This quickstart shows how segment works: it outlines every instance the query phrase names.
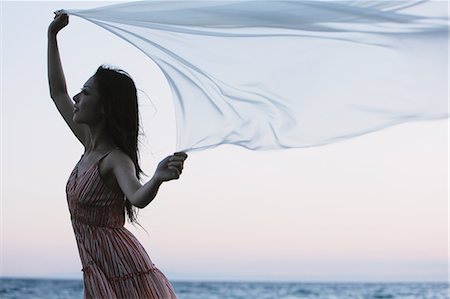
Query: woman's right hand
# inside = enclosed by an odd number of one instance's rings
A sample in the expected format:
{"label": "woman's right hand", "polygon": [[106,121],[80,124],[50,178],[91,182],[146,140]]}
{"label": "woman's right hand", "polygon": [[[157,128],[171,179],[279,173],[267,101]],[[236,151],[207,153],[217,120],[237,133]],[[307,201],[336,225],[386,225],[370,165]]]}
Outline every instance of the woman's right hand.
{"label": "woman's right hand", "polygon": [[59,10],[59,11],[54,12],[55,14],[54,20],[52,22],[49,26],[48,31],[51,34],[55,34],[55,35],[63,28],[68,25],[69,19],[68,15]]}
{"label": "woman's right hand", "polygon": [[183,152],[177,152],[172,155],[167,157],[160,162],[155,172],[154,178],[160,182],[170,181],[179,178],[183,170],[184,162],[187,158],[187,154]]}

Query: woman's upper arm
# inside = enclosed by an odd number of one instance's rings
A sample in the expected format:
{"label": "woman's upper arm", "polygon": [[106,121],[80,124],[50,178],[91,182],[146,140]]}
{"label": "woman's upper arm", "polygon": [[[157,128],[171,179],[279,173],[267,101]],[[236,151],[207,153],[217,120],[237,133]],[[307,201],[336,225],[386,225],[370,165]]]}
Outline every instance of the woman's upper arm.
{"label": "woman's upper arm", "polygon": [[88,132],[87,127],[76,123],[73,120],[73,111],[74,107],[73,103],[68,94],[60,94],[52,98],[58,110],[65,121],[71,130],[80,142],[86,147],[88,140]]}
{"label": "woman's upper arm", "polygon": [[116,150],[111,153],[111,159],[113,163],[112,170],[118,184],[120,188],[129,201],[133,204],[134,200],[134,196],[139,189],[142,185],[136,177],[135,166],[132,160],[124,153]]}

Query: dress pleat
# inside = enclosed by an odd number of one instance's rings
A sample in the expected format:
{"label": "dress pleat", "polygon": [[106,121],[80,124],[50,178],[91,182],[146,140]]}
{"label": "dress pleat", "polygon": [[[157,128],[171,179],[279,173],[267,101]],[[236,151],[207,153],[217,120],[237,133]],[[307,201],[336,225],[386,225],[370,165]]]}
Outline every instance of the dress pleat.
{"label": "dress pleat", "polygon": [[83,174],[78,177],[78,162],[68,179],[66,190],[69,209],[82,265],[85,299],[98,298],[112,298],[117,299],[122,298],[171,299],[176,298],[175,291],[166,276],[154,265],[146,251],[134,235],[124,227],[125,221],[125,199],[123,193],[115,192],[111,190],[106,186],[99,173],[99,165],[101,160],[111,152],[107,152]]}

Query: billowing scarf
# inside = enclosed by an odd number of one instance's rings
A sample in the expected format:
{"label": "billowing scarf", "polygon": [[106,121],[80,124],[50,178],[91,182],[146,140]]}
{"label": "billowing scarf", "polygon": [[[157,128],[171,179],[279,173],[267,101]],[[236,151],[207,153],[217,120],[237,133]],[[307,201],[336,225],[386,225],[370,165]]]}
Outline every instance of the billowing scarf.
{"label": "billowing scarf", "polygon": [[408,121],[448,118],[448,30],[447,1],[351,1],[257,0],[188,0],[152,0],[128,3],[84,10],[64,10],[69,14],[88,20],[130,42],[142,51],[159,66],[171,88],[176,114],[177,150],[190,151],[214,147],[223,144],[233,144],[256,150],[274,149],[322,145],[363,134]]}

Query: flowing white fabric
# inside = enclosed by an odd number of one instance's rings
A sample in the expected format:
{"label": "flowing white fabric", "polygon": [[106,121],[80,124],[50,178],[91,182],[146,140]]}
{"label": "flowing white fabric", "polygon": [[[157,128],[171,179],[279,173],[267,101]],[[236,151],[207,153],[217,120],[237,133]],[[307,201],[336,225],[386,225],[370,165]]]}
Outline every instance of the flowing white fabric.
{"label": "flowing white fabric", "polygon": [[177,150],[190,151],[214,147],[221,144],[236,144],[250,149],[261,150],[322,145],[374,131],[385,127],[404,122],[448,117],[448,30],[447,1],[297,1],[271,0],[166,1],[154,0],[128,3],[84,10],[65,10],[70,14],[86,19],[116,34],[139,48],[160,67],[170,85],[174,102],[177,125]]}

